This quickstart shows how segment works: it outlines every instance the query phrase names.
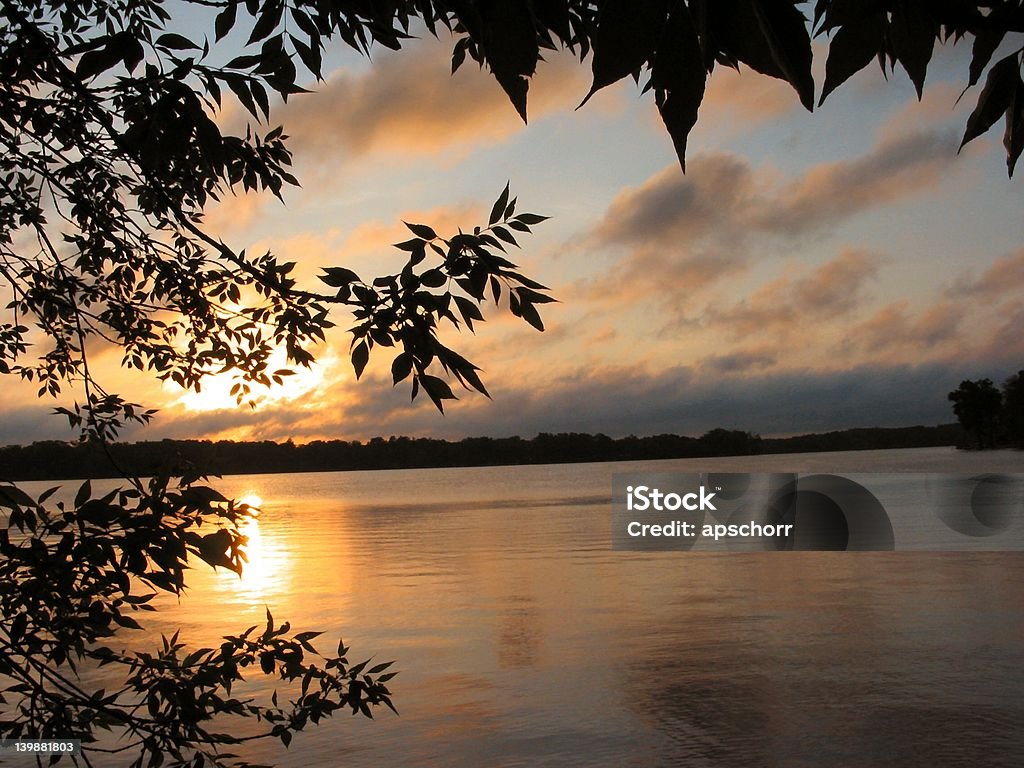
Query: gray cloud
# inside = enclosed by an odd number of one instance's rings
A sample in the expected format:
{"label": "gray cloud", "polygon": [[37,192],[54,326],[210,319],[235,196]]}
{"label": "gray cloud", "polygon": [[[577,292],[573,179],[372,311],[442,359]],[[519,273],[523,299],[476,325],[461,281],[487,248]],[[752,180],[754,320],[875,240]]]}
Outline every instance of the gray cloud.
{"label": "gray cloud", "polygon": [[[870,152],[854,159],[815,166],[787,183],[778,183],[769,171],[756,169],[740,157],[725,153],[699,155],[691,159],[685,176],[674,166],[668,167],[637,187],[622,190],[584,240],[589,249],[624,248],[626,253],[606,274],[584,286],[596,300],[634,300],[638,294],[663,295],[666,281],[694,291],[745,270],[757,250],[764,250],[766,238],[793,239],[828,230],[850,217],[901,199],[913,198],[940,182],[941,170],[955,157],[956,139],[947,131],[922,131],[880,140]],[[825,295],[810,285],[807,289],[824,301]]]}
{"label": "gray cloud", "polygon": [[795,235],[828,227],[854,215],[899,199],[911,197],[938,182],[941,170],[954,159],[958,140],[951,130],[922,131],[881,141],[868,153],[859,157],[815,167],[762,201],[761,207],[751,218],[750,225],[764,231]]}
{"label": "gray cloud", "polygon": [[625,367],[565,376],[535,391],[525,386],[503,387],[492,381],[493,402],[474,396],[450,405],[443,417],[424,402],[409,406],[407,389],[384,387],[382,381],[365,381],[362,403],[326,414],[285,407],[257,412],[243,410],[158,419],[152,428],[129,438],[192,437],[226,429],[249,428],[249,439],[293,439],[300,442],[318,438],[365,439],[379,435],[435,436],[456,439],[467,436],[531,436],[539,432],[601,432],[614,436],[666,433],[698,434],[716,427],[747,430],[768,435],[871,426],[895,426],[942,423],[954,420],[945,395],[962,379],[987,376],[1000,381],[1021,366],[1005,359],[951,364],[901,365],[867,365],[835,372],[790,371],[749,376],[750,366],[737,368],[743,361],[720,359],[718,370],[680,367],[649,375]]}
{"label": "gray cloud", "polygon": [[[749,234],[741,225],[751,196],[752,172],[746,162],[729,154],[699,155],[688,161],[688,174],[684,177],[674,164],[639,187],[625,190],[614,200],[592,232],[584,238],[585,248],[625,247],[629,252],[601,276],[582,285],[581,292],[589,298],[603,302],[633,303],[639,300],[650,303],[655,296],[662,302],[675,301],[680,291],[693,292],[746,268],[749,254],[747,244]],[[676,290],[664,291],[666,285],[672,285]]]}
{"label": "gray cloud", "polygon": [[[0,445],[8,444],[12,445],[25,444],[41,440],[72,440],[76,435],[69,427],[66,417],[53,415],[53,407],[48,400],[46,405],[41,404],[5,410],[0,421]],[[3,479],[3,468],[0,466],[0,479]]]}
{"label": "gray cloud", "polygon": [[669,166],[639,187],[625,190],[616,197],[598,224],[593,236],[599,242],[606,244],[647,245],[654,243],[668,246],[718,231],[751,203],[753,172],[748,163],[739,157],[728,154],[697,155],[690,160],[688,173],[684,176],[676,165]]}
{"label": "gray cloud", "polygon": [[708,366],[719,372],[728,374],[739,373],[770,367],[777,362],[777,354],[765,351],[736,351],[731,353],[709,357],[702,361],[702,365]]}
{"label": "gray cloud", "polygon": [[[751,375],[754,370],[772,365],[772,355],[753,350],[710,358],[698,368],[678,367],[652,374],[625,367],[570,373],[532,389],[529,384],[489,383],[495,400],[466,395],[462,401],[450,404],[442,417],[424,400],[410,405],[407,387],[392,388],[383,378],[371,378],[353,386],[359,401],[327,411],[310,411],[297,404],[252,411],[248,409],[192,414],[165,411],[149,428],[127,431],[122,439],[194,438],[242,429],[249,439],[366,439],[379,435],[439,436],[454,439],[469,436],[531,436],[539,432],[601,432],[614,436],[676,433],[696,435],[718,426],[770,435],[860,427],[943,423],[953,419],[946,396],[962,379],[988,377],[999,382],[1019,369],[1024,351],[1018,336],[1024,306],[1007,320],[1006,332],[978,350],[980,355],[970,360],[909,365],[866,365],[839,371],[792,370]],[[25,443],[40,439],[71,439],[64,421],[48,415],[42,406],[9,413],[0,427],[0,443]]]}
{"label": "gray cloud", "polygon": [[863,366],[851,370],[828,373],[798,371],[756,376],[696,376],[691,369],[681,368],[646,376],[627,369],[612,370],[585,380],[564,380],[556,390],[547,392],[543,398],[532,398],[522,392],[500,397],[494,405],[495,413],[453,411],[444,431],[453,436],[486,433],[530,435],[539,431],[569,431],[602,432],[612,435],[671,433],[698,434],[715,427],[742,429],[769,435],[868,426],[894,426],[948,422],[953,419],[946,396],[962,378],[1009,375],[1013,367],[1004,364],[1002,374],[992,368],[973,366],[953,367],[938,363],[920,366]]}

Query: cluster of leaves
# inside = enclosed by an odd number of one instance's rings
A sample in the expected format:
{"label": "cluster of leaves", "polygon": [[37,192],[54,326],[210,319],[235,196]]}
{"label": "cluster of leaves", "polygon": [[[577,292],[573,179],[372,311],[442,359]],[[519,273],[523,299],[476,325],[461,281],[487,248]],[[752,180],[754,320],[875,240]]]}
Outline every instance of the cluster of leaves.
{"label": "cluster of leaves", "polygon": [[[876,59],[884,72],[894,70],[897,61],[910,78],[920,98],[936,42],[972,40],[972,56],[968,76],[968,88],[976,85],[987,71],[985,82],[966,127],[960,148],[989,130],[1001,117],[1005,120],[1004,143],[1010,177],[1024,148],[1024,80],[1021,76],[1024,53],[1024,3],[1014,0],[974,3],[951,0],[930,3],[923,0],[894,0],[860,3],[818,0],[815,9],[815,25],[820,34],[830,34],[831,38],[821,101],[854,74]],[[993,65],[992,58],[1005,41],[1010,49]]]}
{"label": "cluster of leaves", "polygon": [[920,97],[936,43],[971,39],[974,48],[967,86],[974,86],[989,72],[963,137],[963,145],[989,130],[1001,116],[1006,118],[1005,145],[1010,176],[1024,147],[1024,83],[1021,78],[1022,50],[1019,40],[991,67],[991,58],[1004,42],[1024,31],[1024,5],[1018,0],[995,0],[973,3],[962,0],[873,0],[869,2],[815,0],[812,23],[798,7],[804,2],[789,0],[607,0],[599,2],[520,2],[504,3],[453,3],[459,22],[454,28],[466,34],[456,42],[452,69],[459,68],[468,54],[482,64],[487,64],[525,120],[527,84],[545,48],[557,48],[556,41],[578,53],[582,60],[592,53],[593,84],[584,102],[598,90],[629,76],[651,91],[684,169],[687,138],[697,119],[708,79],[717,64],[738,69],[742,64],[757,72],[789,82],[808,111],[815,106],[811,34],[831,37],[819,105],[836,88],[876,58],[886,75],[898,64],[907,72]]}
{"label": "cluster of leaves", "polygon": [[412,399],[422,389],[441,412],[444,400],[456,398],[446,380],[428,373],[434,362],[466,388],[490,396],[478,374],[478,368],[455,351],[445,346],[437,336],[438,324],[444,319],[457,329],[464,325],[472,332],[475,322],[484,321],[480,308],[489,293],[496,305],[505,291],[510,311],[540,331],[545,328],[535,305],[555,301],[543,292],[547,288],[519,273],[515,264],[503,256],[507,245],[518,246],[514,231],[530,233],[530,226],[547,218],[533,213],[515,213],[517,201],[510,198],[508,185],[492,206],[487,228],[476,227],[472,234],[460,233],[448,239],[439,237],[429,225],[405,223],[415,237],[395,246],[409,255],[400,274],[379,277],[366,285],[352,270],[338,267],[326,269],[320,280],[338,290],[337,299],[359,303],[354,313],[357,324],[352,330],[351,359],[357,378],[362,374],[374,346],[400,348],[391,365],[394,385],[412,376]]}
{"label": "cluster of leaves", "polygon": [[[0,722],[0,738],[82,739],[86,766],[112,753],[135,755],[132,766],[244,765],[224,748],[252,739],[275,738],[288,745],[295,733],[344,707],[369,717],[377,704],[393,708],[387,686],[390,664],[348,663],[348,649],[340,642],[336,656],[320,657],[311,642],[320,632],[291,633],[288,623],[276,626],[268,609],[264,631],[254,626],[236,636],[227,636],[219,648],[187,651],[174,635],[155,653],[120,651],[106,645],[118,630],[142,628],[134,616],[154,609],[151,602],[158,593],[181,594],[190,556],[240,573],[245,559],[245,539],[238,526],[255,512],[247,506],[234,504],[209,487],[193,481],[171,486],[164,477],[97,497],[86,481],[71,504],[46,505],[56,488],[33,499],[15,486],[0,483],[0,508],[8,518],[0,534],[0,632],[0,704],[11,711]],[[276,691],[268,703],[232,696],[232,687],[250,674],[277,677],[295,697],[281,705]],[[110,666],[108,677],[119,687],[94,691],[82,686],[80,667]],[[246,737],[231,722],[239,717],[261,724]]]}

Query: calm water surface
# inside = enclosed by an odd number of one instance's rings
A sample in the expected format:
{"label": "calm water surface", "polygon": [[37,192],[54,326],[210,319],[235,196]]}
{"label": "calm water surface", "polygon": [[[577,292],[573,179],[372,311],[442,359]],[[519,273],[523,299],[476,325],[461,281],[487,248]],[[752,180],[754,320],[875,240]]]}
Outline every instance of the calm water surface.
{"label": "calm water surface", "polygon": [[189,596],[158,614],[153,633],[182,628],[182,639],[199,647],[264,621],[266,606],[296,629],[324,629],[323,650],[332,652],[340,635],[352,646],[351,659],[398,660],[392,687],[400,717],[384,710],[374,722],[342,715],[298,737],[287,752],[275,745],[254,746],[248,756],[292,766],[798,766],[1021,766],[1024,755],[1024,553],[631,553],[610,551],[610,474],[639,468],[663,471],[1024,471],[1022,453],[956,454],[950,448],[636,463],[228,477],[216,486],[229,495],[255,494],[263,499],[263,514],[251,528],[251,566],[243,578],[197,569]]}

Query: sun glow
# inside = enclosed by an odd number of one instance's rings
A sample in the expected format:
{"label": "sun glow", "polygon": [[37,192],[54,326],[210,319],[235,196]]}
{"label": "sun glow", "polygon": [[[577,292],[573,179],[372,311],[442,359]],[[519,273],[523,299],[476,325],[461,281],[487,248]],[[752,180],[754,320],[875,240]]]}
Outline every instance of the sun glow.
{"label": "sun glow", "polygon": [[[337,362],[337,357],[328,352],[309,368],[296,368],[292,365],[293,374],[282,378],[282,384],[274,384],[269,387],[254,383],[250,384],[251,392],[239,404],[236,387],[241,380],[230,373],[209,375],[202,383],[200,391],[183,391],[176,385],[169,382],[165,385],[165,391],[178,393],[178,397],[171,402],[172,406],[178,405],[191,412],[206,412],[236,409],[241,406],[250,405],[257,410],[269,406],[291,402],[300,398],[318,400],[315,395],[327,386],[330,373]],[[268,363],[268,372],[289,368],[285,352],[279,348],[271,354]]]}

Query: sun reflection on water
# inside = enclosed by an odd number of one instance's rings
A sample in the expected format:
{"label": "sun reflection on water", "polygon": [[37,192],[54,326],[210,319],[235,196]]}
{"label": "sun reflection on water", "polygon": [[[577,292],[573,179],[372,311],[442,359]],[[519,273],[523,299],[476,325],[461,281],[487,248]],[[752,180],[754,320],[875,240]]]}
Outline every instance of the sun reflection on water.
{"label": "sun reflection on water", "polygon": [[250,491],[238,498],[236,503],[248,505],[253,515],[244,519],[239,525],[239,531],[247,540],[243,548],[246,560],[240,578],[237,574],[223,572],[219,584],[222,590],[233,592],[238,601],[250,604],[264,604],[285,592],[291,579],[292,557],[286,541],[271,523],[264,509],[264,500],[256,493]]}
{"label": "sun reflection on water", "polygon": [[260,510],[264,504],[264,500],[255,492],[250,491],[236,500],[239,505],[245,505],[251,508],[251,511],[258,515]]}

